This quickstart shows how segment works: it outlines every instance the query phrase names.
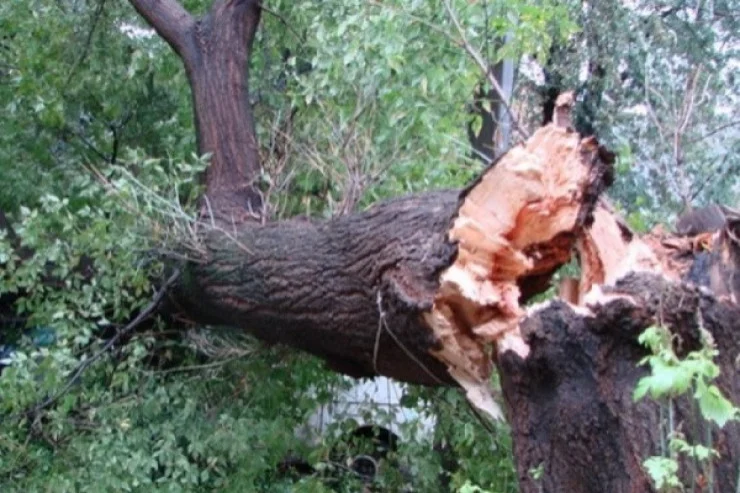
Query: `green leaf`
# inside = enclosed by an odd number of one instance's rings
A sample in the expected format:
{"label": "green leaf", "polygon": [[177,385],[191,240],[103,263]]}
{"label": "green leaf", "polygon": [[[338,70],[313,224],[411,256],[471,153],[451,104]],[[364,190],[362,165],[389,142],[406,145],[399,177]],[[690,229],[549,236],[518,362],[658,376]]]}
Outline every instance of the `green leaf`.
{"label": "green leaf", "polygon": [[700,379],[697,383],[695,397],[698,401],[702,416],[706,419],[715,422],[721,429],[729,420],[738,419],[739,411],[729,400],[724,397],[718,387],[714,385],[707,385]]}
{"label": "green leaf", "polygon": [[663,457],[650,457],[643,462],[643,466],[655,485],[657,490],[662,490],[668,487],[680,487],[681,483],[678,477],[678,463],[675,459]]}
{"label": "green leaf", "polygon": [[639,381],[633,397],[636,400],[644,396],[646,392],[649,392],[652,398],[658,399],[663,397],[685,393],[691,386],[693,375],[686,367],[671,362],[667,362],[658,357],[651,357],[649,361],[653,372]]}
{"label": "green leaf", "polygon": [[650,389],[650,382],[648,377],[644,377],[639,380],[635,389],[633,393],[633,401],[638,401],[646,396]]}
{"label": "green leaf", "polygon": [[475,136],[479,134],[482,127],[483,121],[481,116],[476,114],[473,118],[471,122],[471,130],[474,132]]}

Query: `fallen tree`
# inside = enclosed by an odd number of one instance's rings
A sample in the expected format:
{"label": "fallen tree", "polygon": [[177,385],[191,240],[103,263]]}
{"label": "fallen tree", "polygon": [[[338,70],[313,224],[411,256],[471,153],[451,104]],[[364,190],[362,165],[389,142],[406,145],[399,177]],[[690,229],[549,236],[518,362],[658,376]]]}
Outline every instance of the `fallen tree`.
{"label": "fallen tree", "polygon": [[234,234],[217,227],[206,233],[203,259],[191,265],[182,297],[198,302],[191,311],[207,315],[210,322],[243,327],[264,340],[287,344],[321,356],[339,371],[358,377],[381,374],[412,383],[448,384],[455,380],[472,394],[486,394],[491,373],[490,343],[523,353],[517,323],[523,312],[518,303],[545,289],[548,276],[569,260],[579,230],[589,222],[590,211],[611,173],[609,158],[593,139],[581,139],[575,132],[553,125],[541,129],[531,140],[509,152],[466,190],[432,193],[389,201],[361,213],[324,222],[288,221],[264,225],[246,223]]}
{"label": "fallen tree", "polygon": [[[680,270],[667,241],[636,237],[611,211],[600,197],[612,179],[611,156],[592,138],[582,138],[570,128],[568,114],[572,99],[566,95],[558,100],[555,121],[507,153],[465,190],[431,193],[388,201],[361,213],[322,222],[299,221],[267,222],[262,215],[262,198],[255,184],[260,165],[248,97],[248,61],[261,10],[258,1],[218,0],[204,17],[196,20],[174,0],[129,0],[182,58],[192,87],[199,151],[212,154],[207,174],[198,257],[187,265],[173,296],[186,315],[201,322],[241,327],[263,340],[299,348],[323,358],[333,369],[359,378],[380,374],[425,385],[461,385],[473,403],[495,416],[499,413],[488,384],[495,366],[501,378],[506,416],[511,425],[522,492],[653,491],[641,460],[660,451],[660,405],[649,401],[634,403],[631,394],[648,369],[638,365],[648,351],[636,341],[643,329],[658,323],[672,329],[682,355],[701,344],[703,330],[711,333],[720,350],[720,389],[734,401],[740,400],[737,375],[737,307],[734,302],[734,225],[729,221],[714,240],[716,254],[705,264],[713,282],[703,288],[684,281],[689,269]],[[693,439],[709,433],[720,454],[711,470],[713,491],[735,491],[740,460],[740,430],[737,423],[704,431],[687,399],[677,401],[677,419],[686,424],[685,434]],[[583,275],[571,285],[567,299],[527,308],[524,302],[549,288],[550,277],[577,252]],[[535,479],[530,471],[541,468],[542,475]]]}

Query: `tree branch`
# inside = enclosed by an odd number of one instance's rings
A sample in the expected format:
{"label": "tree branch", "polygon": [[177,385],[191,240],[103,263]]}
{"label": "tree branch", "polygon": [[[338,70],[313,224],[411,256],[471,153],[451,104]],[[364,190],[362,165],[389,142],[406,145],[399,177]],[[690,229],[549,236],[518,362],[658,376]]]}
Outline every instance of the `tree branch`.
{"label": "tree branch", "polygon": [[443,3],[446,11],[450,19],[454,25],[460,37],[459,43],[484,73],[488,81],[498,96],[504,108],[509,115],[513,128],[525,139],[530,137],[529,133],[521,127],[516,116],[510,106],[509,101],[503,89],[496,78],[490,65],[483,57],[480,52],[472,46],[465,35],[465,31],[459,20],[455,14],[449,1],[445,0]]}
{"label": "tree branch", "polygon": [[93,37],[96,31],[104,10],[106,0],[100,0],[97,5],[97,6],[92,15],[91,26],[86,37],[81,54],[75,62],[69,72],[66,85],[69,85],[78,67],[80,67],[87,57],[91,47]]}
{"label": "tree branch", "polygon": [[190,41],[189,35],[195,24],[193,17],[184,9],[177,0],[128,0],[136,10],[176,52],[184,60],[192,56],[192,47],[188,46]]}
{"label": "tree branch", "polygon": [[740,125],[740,120],[736,120],[731,122],[730,122],[720,126],[700,136],[693,139],[687,141],[687,144],[693,144],[699,142],[716,134],[728,128]]}
{"label": "tree branch", "polygon": [[278,12],[263,5],[261,6],[261,10],[268,14],[272,15],[274,17],[281,23],[296,37],[299,42],[307,43],[306,36],[297,31],[287,19],[282,15]]}
{"label": "tree branch", "polygon": [[121,329],[110,339],[109,339],[99,351],[89,358],[83,360],[75,369],[61,390],[35,406],[25,413],[34,419],[40,411],[52,405],[68,392],[83,373],[91,365],[110,350],[122,337],[136,328],[145,320],[152,315],[161,302],[171,286],[176,282],[180,275],[179,270],[176,270],[167,280],[155,294],[152,301],[144,308],[140,312],[134,319]]}

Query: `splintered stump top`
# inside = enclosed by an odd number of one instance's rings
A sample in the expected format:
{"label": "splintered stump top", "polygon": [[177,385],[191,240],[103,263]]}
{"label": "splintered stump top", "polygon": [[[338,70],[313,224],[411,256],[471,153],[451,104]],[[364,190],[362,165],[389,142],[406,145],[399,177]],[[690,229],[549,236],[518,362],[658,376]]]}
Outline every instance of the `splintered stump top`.
{"label": "splintered stump top", "polygon": [[425,319],[443,346],[433,354],[444,362],[453,378],[465,388],[471,401],[494,416],[498,413],[488,391],[492,365],[492,347],[499,351],[512,350],[525,357],[529,349],[519,335],[519,324],[525,312],[520,305],[523,295],[532,296],[531,282],[546,286],[545,280],[558,268],[570,260],[576,241],[589,224],[598,197],[611,178],[611,156],[603,150],[593,138],[583,139],[569,128],[552,124],[539,130],[526,142],[511,149],[463,193],[462,202],[449,234],[449,239],[457,243],[458,253],[454,263],[442,272],[432,311],[425,313]]}

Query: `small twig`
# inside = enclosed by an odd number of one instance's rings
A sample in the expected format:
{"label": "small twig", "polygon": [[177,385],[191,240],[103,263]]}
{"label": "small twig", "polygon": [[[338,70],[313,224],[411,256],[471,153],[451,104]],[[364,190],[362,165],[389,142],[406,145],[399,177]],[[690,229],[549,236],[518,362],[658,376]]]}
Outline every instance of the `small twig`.
{"label": "small twig", "polygon": [[495,430],[488,419],[485,418],[478,408],[475,407],[470,400],[466,398],[465,400],[469,408],[472,413],[482,426],[489,434],[493,435],[495,432]]}
{"label": "small twig", "polygon": [[[382,310],[382,295],[379,291],[378,293],[379,323],[382,323],[382,325],[385,330],[403,352],[437,383],[441,385],[444,383],[415,356],[400,340],[390,329],[387,324],[385,318],[385,314]],[[376,351],[375,351],[374,357],[378,356]],[[379,332],[377,338],[379,341]]]}
{"label": "small twig", "polygon": [[203,194],[203,198],[205,202],[206,207],[208,211],[208,217],[210,218],[211,228],[215,229],[216,227],[214,215],[210,202],[210,201],[207,194]]}
{"label": "small twig", "polygon": [[105,4],[106,0],[100,0],[93,14],[91,25],[82,47],[82,51],[70,70],[66,81],[65,86],[69,86],[70,83],[78,67],[82,65],[89,53],[92,43],[92,39],[98,26],[100,19],[105,8]]}
{"label": "small twig", "polygon": [[382,328],[382,323],[384,316],[382,308],[382,295],[379,290],[377,293],[377,304],[379,316],[378,323],[378,327],[375,340],[373,351],[373,368],[377,375],[381,373],[378,371],[377,362],[379,347],[380,339]]}
{"label": "small twig", "polygon": [[718,133],[728,128],[740,125],[740,120],[736,120],[720,126],[700,136],[693,139],[687,141],[687,144],[693,144],[697,142],[701,141]]}
{"label": "small twig", "polygon": [[149,372],[152,374],[162,375],[174,373],[193,371],[199,371],[217,368],[219,368],[229,363],[249,354],[248,352],[246,354],[229,358],[224,360],[205,364],[176,367],[164,370]]}
{"label": "small twig", "polygon": [[731,168],[726,169],[725,165],[732,154],[726,153],[719,164],[715,166],[716,172],[712,174],[707,174],[703,180],[696,187],[691,197],[692,202],[698,198],[700,194],[704,191],[706,186],[709,184],[715,185],[727,175]]}
{"label": "small twig", "polygon": [[87,139],[82,132],[75,130],[68,126],[69,127],[64,128],[63,132],[65,131],[69,133],[73,137],[77,138],[84,146],[86,148],[105,162],[111,163],[110,157],[97,148],[94,144]]}
{"label": "small twig", "polygon": [[262,11],[271,15],[284,25],[290,31],[298,38],[298,40],[304,43],[306,42],[306,38],[297,31],[287,20],[284,16],[277,12],[269,8],[262,4],[260,7]]}
{"label": "small twig", "polygon": [[130,322],[120,330],[103,346],[101,350],[79,364],[72,373],[72,375],[62,389],[55,394],[34,407],[31,411],[27,411],[27,415],[35,415],[43,409],[52,405],[68,392],[78,379],[90,365],[99,359],[107,352],[125,335],[130,332],[138,326],[153,313],[166,294],[170,286],[179,278],[180,273],[177,269],[167,280],[156,293],[152,301]]}

